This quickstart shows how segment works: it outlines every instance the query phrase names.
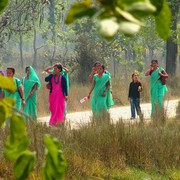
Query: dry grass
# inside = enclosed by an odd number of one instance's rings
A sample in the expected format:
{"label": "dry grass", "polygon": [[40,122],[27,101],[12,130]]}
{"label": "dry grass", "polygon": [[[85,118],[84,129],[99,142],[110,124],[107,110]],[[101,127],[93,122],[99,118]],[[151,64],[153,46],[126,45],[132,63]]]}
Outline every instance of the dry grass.
{"label": "dry grass", "polygon": [[[164,174],[166,170],[177,169],[180,165],[180,121],[176,121],[172,120],[162,124],[161,123],[139,124],[124,124],[121,120],[116,124],[104,123],[106,122],[96,125],[90,124],[86,126],[81,126],[80,129],[72,130],[67,127],[51,128],[45,125],[38,123],[31,123],[27,124],[28,133],[31,141],[30,149],[37,152],[37,164],[34,173],[37,177],[40,177],[40,170],[43,164],[45,151],[44,152],[43,136],[46,134],[50,134],[58,139],[62,144],[62,148],[68,164],[68,168],[66,174],[66,179],[85,179],[95,177],[103,178],[107,176],[112,176],[111,171],[116,169],[117,170],[122,171],[129,167],[134,167],[138,169],[142,169],[145,171],[160,173]],[[0,165],[0,173],[3,178],[3,173],[7,175],[12,175],[10,163],[3,160]],[[7,137],[8,129],[5,130],[3,135],[3,140]],[[3,155],[1,151],[1,160]],[[4,141],[0,142],[4,144]]]}

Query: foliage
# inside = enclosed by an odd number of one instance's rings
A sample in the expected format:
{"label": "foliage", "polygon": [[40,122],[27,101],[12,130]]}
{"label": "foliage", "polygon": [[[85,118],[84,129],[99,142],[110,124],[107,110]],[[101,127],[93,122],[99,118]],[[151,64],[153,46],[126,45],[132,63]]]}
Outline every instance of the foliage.
{"label": "foliage", "polygon": [[42,37],[44,41],[44,58],[47,64],[52,64],[58,61],[61,61],[63,65],[67,65],[69,63],[65,61],[70,61],[71,63],[71,57],[69,57],[74,55],[70,52],[71,50],[74,42],[74,30],[69,26],[67,26],[63,23],[65,18],[66,10],[69,6],[69,2],[66,1],[61,3],[60,4],[58,0],[52,0],[49,6],[48,5],[48,9],[44,10],[44,15],[48,18],[44,18],[41,24],[41,29],[39,32]]}
{"label": "foliage", "polygon": [[12,93],[15,92],[16,88],[16,87],[12,78],[4,77],[0,74],[0,83],[1,81],[0,87],[1,87],[8,90],[8,91]]}
{"label": "foliage", "polygon": [[[36,160],[36,152],[32,152],[27,149],[29,145],[30,141],[27,134],[25,121],[22,116],[15,112],[13,108],[14,104],[13,99],[9,98],[5,98],[0,101],[0,129],[6,120],[6,126],[10,126],[10,130],[9,135],[5,143],[4,155],[6,159],[13,162],[13,171],[16,179],[21,180],[27,179],[34,168]],[[60,143],[47,134],[44,140],[46,148],[46,160],[43,172],[44,179],[62,179],[64,176],[66,165],[65,159],[62,153]],[[15,92],[15,84],[12,79],[6,77],[0,76],[1,83],[0,87],[10,91],[11,92]],[[7,83],[8,80],[8,85]]]}
{"label": "foliage", "polygon": [[124,34],[129,36],[136,34],[144,24],[143,21],[145,17],[152,16],[156,19],[156,29],[160,37],[166,39],[169,37],[170,27],[171,15],[170,10],[165,0],[133,0],[129,1],[123,0],[114,0],[110,1],[106,0],[98,0],[94,1],[89,0],[85,0],[80,2],[75,2],[71,7],[69,11],[65,22],[68,24],[72,23],[78,19],[86,16],[91,18],[94,17],[98,19],[99,29],[100,34],[104,37],[108,39],[112,39],[115,35],[119,31]]}
{"label": "foliage", "polygon": [[66,170],[66,162],[62,153],[60,144],[57,139],[55,139],[48,135],[47,134],[44,138],[44,142],[46,147],[47,152],[46,153],[46,162],[44,166],[43,171],[44,179],[56,179],[58,177],[59,179],[63,179],[65,170]]}
{"label": "foliage", "polygon": [[9,1],[7,0],[1,0],[0,3],[0,13],[5,7],[6,9],[6,5],[7,6]]}

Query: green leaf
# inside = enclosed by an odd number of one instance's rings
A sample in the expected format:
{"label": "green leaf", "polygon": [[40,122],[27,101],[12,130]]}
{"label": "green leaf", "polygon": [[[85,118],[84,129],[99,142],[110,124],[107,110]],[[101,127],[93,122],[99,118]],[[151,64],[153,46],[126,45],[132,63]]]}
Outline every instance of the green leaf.
{"label": "green leaf", "polygon": [[6,119],[6,110],[5,106],[1,105],[0,106],[0,127],[3,125]]}
{"label": "green leaf", "polygon": [[108,39],[113,37],[117,32],[119,28],[119,23],[117,23],[116,18],[111,18],[109,19],[105,19],[100,21],[99,26],[99,33],[104,37]]}
{"label": "green leaf", "polygon": [[157,16],[161,11],[163,7],[164,1],[165,0],[150,0],[150,1],[156,8],[157,9],[155,13]]}
{"label": "green leaf", "polygon": [[7,0],[0,0],[0,11],[1,13],[3,9],[8,5],[9,1]]}
{"label": "green leaf", "polygon": [[6,118],[10,117],[12,114],[12,107],[14,106],[15,102],[13,98],[7,97],[5,98],[4,98],[0,101],[0,105],[3,105],[6,109]]}
{"label": "green leaf", "polygon": [[138,2],[143,2],[146,0],[120,0],[116,2],[118,3],[117,4],[122,6],[126,5],[127,6],[133,5],[131,4]]}
{"label": "green leaf", "polygon": [[130,22],[124,22],[126,21],[122,22],[121,22],[119,26],[119,31],[120,31],[126,35],[131,36],[136,34],[140,29],[140,25]]}
{"label": "green leaf", "polygon": [[7,90],[12,93],[14,93],[16,90],[16,86],[14,82],[13,78],[11,78],[5,77],[0,74],[0,80],[1,84],[0,82],[0,88],[6,89]]}
{"label": "green leaf", "polygon": [[171,16],[171,11],[166,1],[164,1],[162,9],[160,13],[156,16],[155,17],[156,26],[156,30],[161,38],[164,39],[168,39],[169,35],[170,37],[170,32]]}
{"label": "green leaf", "polygon": [[83,1],[85,2],[74,3],[71,7],[66,18],[65,23],[68,24],[72,23],[79,18],[85,17],[86,16],[91,17],[98,11],[93,7],[91,7],[91,5],[90,1]]}
{"label": "green leaf", "polygon": [[113,6],[114,0],[97,0],[101,5],[106,6]]}
{"label": "green leaf", "polygon": [[29,140],[27,136],[26,128],[24,120],[21,116],[17,115],[13,115],[10,121],[10,134],[7,139],[5,146],[5,155],[6,159],[11,160],[15,160],[19,155],[20,154],[26,149],[29,143]]}
{"label": "green leaf", "polygon": [[53,138],[49,135],[47,135],[44,137],[44,141],[46,148],[46,162],[43,168],[43,173],[44,179],[48,180],[51,179],[63,179],[67,165],[66,166],[66,162],[61,150],[61,146],[57,139]]}
{"label": "green leaf", "polygon": [[11,98],[3,98],[0,102],[0,127],[4,124],[5,120],[9,117],[11,117],[12,113],[12,108],[14,105],[14,100]]}
{"label": "green leaf", "polygon": [[156,12],[156,8],[157,7],[153,6],[148,0],[144,2],[138,2],[134,3],[126,9],[127,11],[134,14],[135,16],[136,14],[141,16],[142,17],[146,16],[155,12]]}
{"label": "green leaf", "polygon": [[31,152],[27,150],[28,151],[25,151],[20,154],[15,162],[13,169],[15,175],[17,180],[23,180],[28,178],[30,174],[34,167],[35,161],[35,153],[33,152]]}
{"label": "green leaf", "polygon": [[141,25],[143,25],[142,22],[135,18],[133,15],[128,12],[122,10],[118,7],[114,8],[116,9],[116,13],[117,12],[127,21],[128,21]]}

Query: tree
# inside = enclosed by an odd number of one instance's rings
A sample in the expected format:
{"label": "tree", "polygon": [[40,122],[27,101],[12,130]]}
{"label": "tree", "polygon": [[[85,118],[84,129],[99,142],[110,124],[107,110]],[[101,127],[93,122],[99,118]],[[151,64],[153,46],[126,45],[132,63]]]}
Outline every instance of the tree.
{"label": "tree", "polygon": [[21,1],[23,0],[19,0],[15,1],[11,1],[5,11],[0,21],[0,28],[1,36],[5,34],[6,34],[7,40],[8,42],[12,36],[17,35],[19,36],[19,42],[20,60],[22,69],[24,67],[23,52],[23,38],[25,34],[33,29],[34,31],[34,22],[40,19],[41,13],[43,12],[42,10],[43,8],[46,4],[46,2],[42,1],[43,2],[39,1],[38,2],[34,0],[27,0]]}
{"label": "tree", "polygon": [[178,17],[180,6],[180,1],[178,0],[174,0],[170,2],[170,6],[172,13],[172,23],[171,27],[172,33],[171,37],[167,40],[166,45],[166,69],[167,73],[171,76],[174,76],[176,74],[177,62],[178,52],[177,35],[177,29]]}

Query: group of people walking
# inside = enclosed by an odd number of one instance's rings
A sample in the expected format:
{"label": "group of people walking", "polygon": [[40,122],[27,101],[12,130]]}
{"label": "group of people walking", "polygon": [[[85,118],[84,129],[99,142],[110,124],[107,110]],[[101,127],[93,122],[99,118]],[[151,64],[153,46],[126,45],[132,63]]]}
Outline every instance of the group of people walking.
{"label": "group of people walking", "polygon": [[[37,90],[41,87],[41,83],[33,67],[29,66],[25,68],[25,70],[26,76],[21,79],[21,80],[15,77],[15,69],[10,67],[11,68],[7,68],[6,72],[6,76],[13,79],[14,82],[16,87],[16,91],[13,93],[10,92],[6,90],[1,90],[0,98],[6,97],[10,97],[14,99],[15,101],[15,107],[19,110],[21,110],[21,106],[22,107],[25,114],[30,116],[34,119],[37,119]],[[3,74],[4,75],[5,75],[4,71]]]}
{"label": "group of people walking", "polygon": [[[57,63],[44,69],[49,75],[44,79],[48,83],[47,87],[49,90],[49,109],[51,113],[49,124],[51,126],[56,126],[60,124],[64,123],[65,118],[67,111],[67,104],[69,89],[69,83],[68,74],[69,70],[61,64]],[[21,80],[15,77],[15,68],[7,68],[6,73],[7,77],[13,78],[14,82],[16,86],[16,93],[11,93],[6,90],[0,90],[0,97],[11,97],[15,99],[15,107],[19,110],[23,108],[24,113],[30,116],[34,119],[37,119],[37,90],[41,88],[41,83],[33,67],[29,66],[24,69],[26,74]],[[114,105],[114,102],[112,96],[112,92],[111,77],[110,73],[106,70],[104,65],[99,62],[95,62],[93,66],[91,73],[88,78],[89,82],[91,83],[91,87],[87,96],[89,100],[91,97],[91,105],[93,116],[97,119],[101,118],[102,115],[107,115],[110,107]],[[157,111],[163,110],[163,101],[164,95],[167,91],[166,84],[163,84],[163,79],[169,76],[163,68],[158,66],[158,61],[152,59],[150,67],[145,74],[146,76],[150,75],[150,89],[152,108],[151,117],[153,117]],[[143,116],[140,105],[140,93],[143,89],[141,84],[138,79],[138,74],[133,72],[132,77],[132,81],[129,86],[129,92],[128,97],[130,102],[131,108],[131,119],[135,119],[136,116],[135,109],[141,120]],[[5,74],[2,70],[0,73],[4,76]]]}
{"label": "group of people walking", "polygon": [[[166,84],[166,80],[168,77],[168,75],[166,71],[161,67],[159,67],[158,62],[157,60],[152,60],[149,69],[145,72],[145,76],[150,76],[150,86],[151,106],[151,118],[154,119],[158,117],[158,118],[162,118],[160,116],[164,117],[164,105],[163,107],[164,101],[164,96],[165,94],[168,90]],[[129,92],[128,97],[130,102],[131,108],[131,119],[135,119],[135,109],[137,114],[138,116],[139,114],[140,119],[143,120],[143,113],[141,112],[140,101],[140,92],[142,92],[142,86],[141,82],[139,82],[137,73],[133,73],[132,76],[132,81],[129,86]]]}

